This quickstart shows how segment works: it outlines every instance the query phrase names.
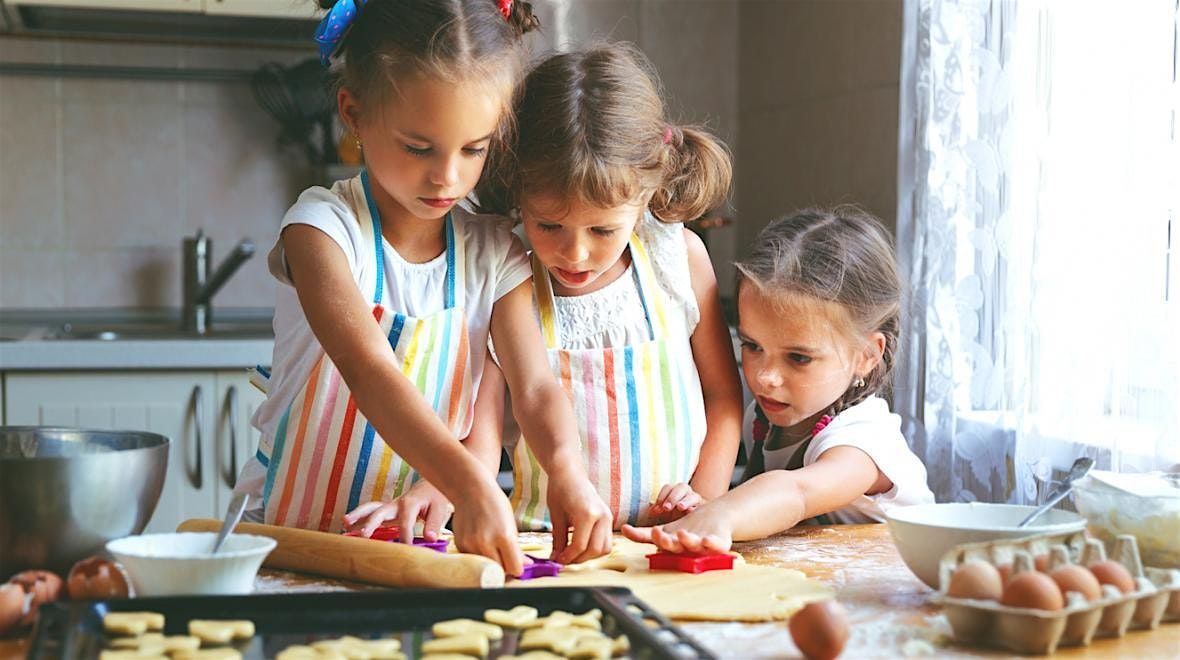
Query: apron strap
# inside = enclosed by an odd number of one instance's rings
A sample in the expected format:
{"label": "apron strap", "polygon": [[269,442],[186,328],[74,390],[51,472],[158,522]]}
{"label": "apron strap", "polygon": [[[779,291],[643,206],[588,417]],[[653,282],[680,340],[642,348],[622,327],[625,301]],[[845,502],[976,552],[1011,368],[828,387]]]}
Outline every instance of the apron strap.
{"label": "apron strap", "polygon": [[629,242],[632,258],[632,269],[653,342],[658,338],[667,336],[667,315],[664,304],[664,295],[657,281],[652,264],[643,243],[639,238],[637,234],[633,234]]}
{"label": "apron strap", "polygon": [[547,348],[552,349],[557,349],[561,347],[560,330],[556,320],[556,314],[555,303],[551,280],[547,271],[533,251],[530,258],[533,272],[534,298],[538,311],[542,332]]}
{"label": "apron strap", "polygon": [[[382,303],[384,284],[384,253],[380,215],[371,191],[370,179],[367,169],[362,171],[359,180],[353,179],[354,210],[357,214],[363,238],[368,248],[374,254],[376,276],[372,301],[375,306]],[[447,269],[445,291],[445,309],[463,306],[465,292],[465,253],[463,237],[457,235],[452,215],[449,211],[444,222]],[[359,203],[362,198],[365,204]]]}

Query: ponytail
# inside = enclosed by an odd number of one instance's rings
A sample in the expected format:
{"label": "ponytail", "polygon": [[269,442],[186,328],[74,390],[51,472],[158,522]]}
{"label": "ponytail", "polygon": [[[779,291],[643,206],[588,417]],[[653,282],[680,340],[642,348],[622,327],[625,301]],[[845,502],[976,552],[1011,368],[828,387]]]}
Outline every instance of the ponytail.
{"label": "ponytail", "polygon": [[732,170],[730,153],[724,144],[710,133],[693,126],[681,127],[671,126],[667,145],[668,157],[664,178],[649,202],[649,207],[655,217],[665,222],[683,222],[697,219],[724,202],[731,186]]}

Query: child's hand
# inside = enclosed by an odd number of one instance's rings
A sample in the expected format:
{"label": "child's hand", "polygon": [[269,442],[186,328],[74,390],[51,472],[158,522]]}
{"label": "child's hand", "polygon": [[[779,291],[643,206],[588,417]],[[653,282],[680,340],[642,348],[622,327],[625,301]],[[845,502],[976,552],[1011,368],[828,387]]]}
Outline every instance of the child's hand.
{"label": "child's hand", "polygon": [[625,537],[634,541],[655,544],[661,551],[676,553],[694,553],[703,554],[728,552],[732,544],[732,527],[724,513],[723,507],[706,505],[671,523],[649,527],[633,527],[629,525],[623,525],[622,532]]}
{"label": "child's hand", "polygon": [[[606,554],[610,551],[612,535],[612,521],[609,507],[605,504],[583,472],[560,475],[550,475],[548,482],[547,499],[553,531],[553,546],[552,559],[565,564],[581,562]],[[572,539],[568,538],[568,530],[573,527]]]}
{"label": "child's hand", "polygon": [[361,528],[363,536],[368,537],[383,523],[388,520],[395,520],[399,530],[410,530],[410,533],[399,534],[399,542],[411,543],[413,539],[412,531],[419,519],[423,520],[423,537],[429,541],[437,540],[443,526],[452,515],[454,508],[444,495],[428,482],[422,479],[396,499],[390,502],[373,501],[361,505],[344,516],[344,520],[349,529]]}
{"label": "child's hand", "polygon": [[675,520],[694,510],[704,502],[704,498],[694,491],[690,485],[686,483],[666,484],[660,490],[655,501],[650,508],[651,513],[661,520]]}
{"label": "child's hand", "polygon": [[482,482],[469,491],[469,496],[461,501],[461,505],[455,510],[452,522],[456,545],[460,552],[483,555],[499,562],[509,576],[519,576],[523,570],[524,556],[517,542],[517,529],[507,498],[489,478],[486,489]]}

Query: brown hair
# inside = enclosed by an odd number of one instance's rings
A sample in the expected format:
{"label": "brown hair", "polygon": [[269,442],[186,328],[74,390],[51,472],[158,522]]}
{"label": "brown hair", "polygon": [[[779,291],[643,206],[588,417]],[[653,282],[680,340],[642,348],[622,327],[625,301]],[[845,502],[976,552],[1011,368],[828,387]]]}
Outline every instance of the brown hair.
{"label": "brown hair", "polygon": [[650,192],[649,210],[662,221],[678,222],[696,219],[725,201],[733,175],[729,152],[722,142],[702,128],[668,123],[656,73],[644,54],[630,44],[612,44],[551,56],[529,72],[516,107],[517,139],[513,152],[490,162],[479,191],[482,208],[504,214],[518,207],[524,194],[541,192],[565,199],[579,199],[602,208],[620,206]]}
{"label": "brown hair", "polygon": [[900,330],[901,282],[889,235],[877,218],[856,206],[844,205],[831,209],[808,208],[771,222],[760,233],[750,254],[736,265],[739,272],[738,287],[752,285],[771,300],[788,301],[801,297],[836,304],[845,310],[849,327],[839,328],[846,337],[859,338],[879,331],[886,338],[882,359],[865,378],[862,388],[852,384],[833,405],[829,414],[834,415],[887,387],[895,363]]}
{"label": "brown hair", "polygon": [[[478,81],[503,94],[505,109],[498,142],[503,142],[511,125],[512,94],[523,72],[525,59],[522,34],[540,26],[529,2],[513,1],[509,18],[500,15],[497,0],[368,0],[359,10],[338,48],[332,69],[337,76],[336,84],[349,89],[360,102],[362,111],[367,113],[378,107],[397,91],[397,81],[413,75],[424,75],[448,81]],[[325,10],[334,4],[334,0],[317,0]]]}

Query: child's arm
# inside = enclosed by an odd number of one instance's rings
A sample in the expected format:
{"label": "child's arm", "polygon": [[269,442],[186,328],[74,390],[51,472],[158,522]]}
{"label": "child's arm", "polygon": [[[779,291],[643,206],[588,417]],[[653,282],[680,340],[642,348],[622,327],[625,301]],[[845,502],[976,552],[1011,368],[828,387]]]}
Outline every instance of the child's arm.
{"label": "child's arm", "polygon": [[803,520],[839,509],[866,493],[879,492],[888,481],[880,472],[873,460],[862,450],[847,446],[836,446],[824,452],[812,465],[794,470],[774,470],[758,475],[717,499],[704,504],[681,519],[667,525],[645,528],[623,527],[623,534],[633,540],[653,543],[668,552],[725,552],[733,542],[763,538],[787,529]]}
{"label": "child's arm", "polygon": [[310,327],[350,389],[361,412],[392,448],[453,502],[461,504],[454,517],[456,540],[462,550],[482,554],[501,562],[509,574],[520,574],[524,561],[516,541],[515,526],[507,500],[487,471],[465,450],[396,365],[389,343],[374,321],[371,306],[359,293],[345,256],[333,240],[315,227],[297,224],[286,227],[281,238],[292,280]]}
{"label": "child's arm", "polygon": [[[553,556],[562,563],[578,562],[605,554],[610,550],[612,522],[609,510],[589,481],[581,455],[577,428],[569,400],[551,372],[544,348],[544,342],[534,316],[531,281],[522,284],[496,302],[492,314],[491,334],[512,398],[513,413],[530,448],[548,477],[547,499],[553,530]],[[566,536],[571,527],[573,531],[572,540]]]}
{"label": "child's arm", "polygon": [[687,248],[691,282],[700,312],[700,319],[691,337],[692,353],[700,378],[707,422],[707,430],[695,471],[689,484],[666,485],[659,494],[655,506],[666,512],[684,513],[702,502],[718,497],[729,489],[739,444],[742,413],[742,394],[732,342],[720,303],[716,278],[708,253],[701,239],[691,231],[685,228],[684,233]]}
{"label": "child's arm", "polygon": [[[344,516],[346,524],[352,529],[362,529],[364,536],[371,536],[375,529],[388,520],[396,520],[399,529],[411,529],[420,518],[423,522],[422,536],[430,541],[438,540],[442,528],[454,511],[452,503],[429,480],[421,479],[392,502],[369,502],[362,504]],[[488,353],[483,377],[475,405],[475,414],[470,434],[463,442],[466,449],[495,477],[498,473],[500,458],[500,431],[503,420],[504,385],[502,376]],[[401,542],[411,543],[410,535],[402,535]]]}

